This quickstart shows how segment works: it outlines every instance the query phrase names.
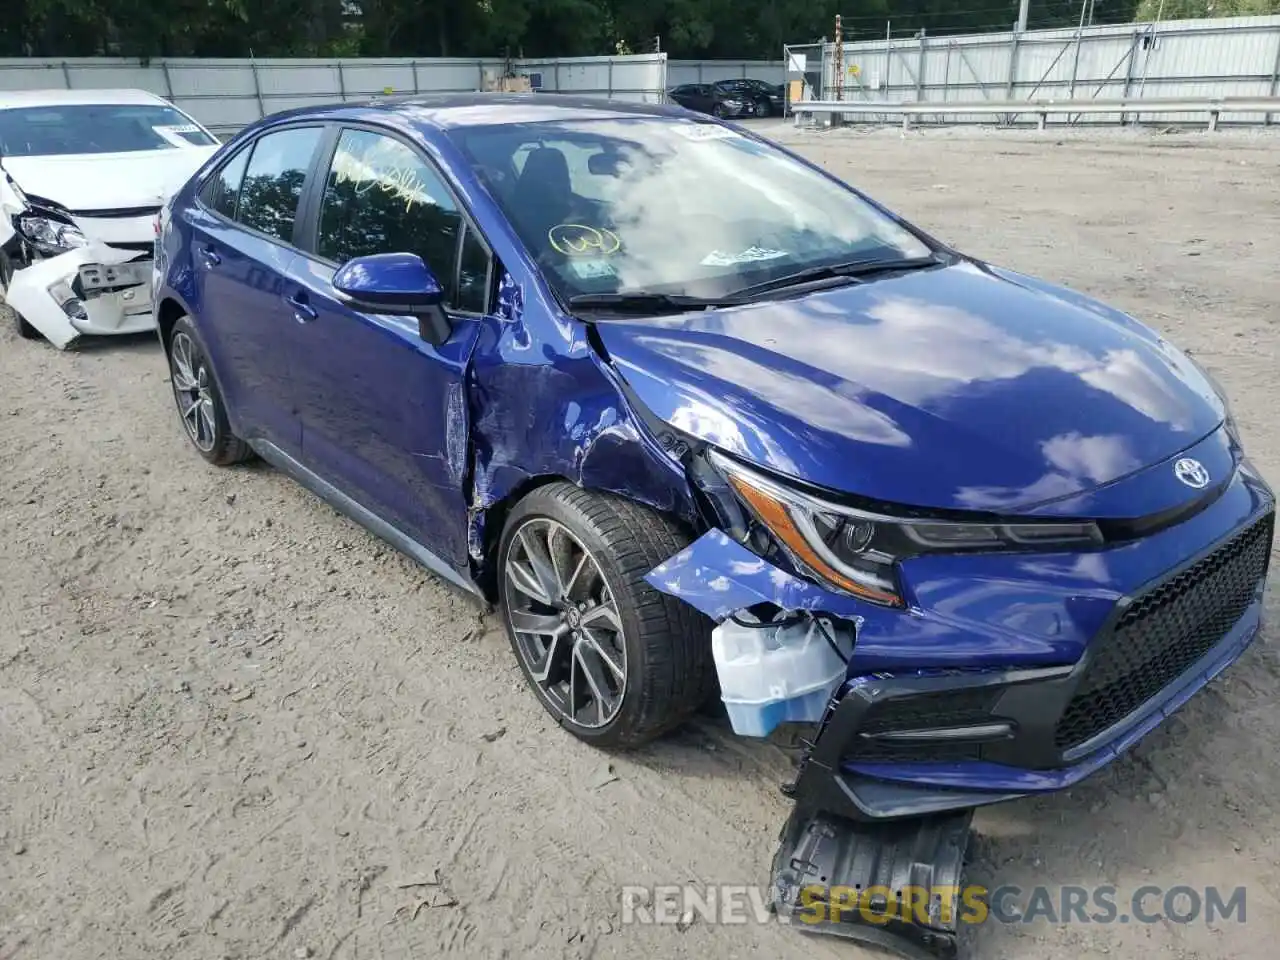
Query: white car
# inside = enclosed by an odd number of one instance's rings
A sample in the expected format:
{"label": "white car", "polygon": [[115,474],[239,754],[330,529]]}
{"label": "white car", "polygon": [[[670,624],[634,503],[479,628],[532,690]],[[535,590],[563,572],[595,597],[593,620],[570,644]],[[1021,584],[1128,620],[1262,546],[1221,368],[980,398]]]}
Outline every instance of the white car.
{"label": "white car", "polygon": [[32,339],[41,335],[62,350],[82,335],[134,333],[155,328],[151,308],[152,266],[157,219],[164,204],[216,150],[219,142],[200,124],[159,96],[140,90],[39,90],[0,92],[0,290],[17,319],[19,334]]}

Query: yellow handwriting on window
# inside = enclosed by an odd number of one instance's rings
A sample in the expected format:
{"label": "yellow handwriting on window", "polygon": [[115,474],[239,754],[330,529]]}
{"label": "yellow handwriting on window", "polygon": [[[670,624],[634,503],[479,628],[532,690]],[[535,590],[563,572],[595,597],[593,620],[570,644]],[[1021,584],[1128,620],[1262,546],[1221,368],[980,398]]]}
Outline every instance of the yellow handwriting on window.
{"label": "yellow handwriting on window", "polygon": [[353,150],[340,143],[332,165],[335,185],[352,183],[356,196],[363,196],[374,189],[397,198],[404,203],[406,212],[410,211],[415,204],[435,204],[424,182],[422,164],[406,147],[384,137],[379,137],[363,150]]}

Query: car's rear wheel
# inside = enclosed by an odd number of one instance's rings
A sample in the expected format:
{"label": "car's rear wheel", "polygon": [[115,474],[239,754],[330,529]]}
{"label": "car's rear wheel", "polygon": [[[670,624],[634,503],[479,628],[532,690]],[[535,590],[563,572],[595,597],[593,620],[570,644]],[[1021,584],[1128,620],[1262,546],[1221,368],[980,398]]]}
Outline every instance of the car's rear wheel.
{"label": "car's rear wheel", "polygon": [[564,482],[537,488],[513,509],[506,523],[498,557],[500,607],[516,659],[541,703],[564,728],[583,740],[602,746],[626,747],[640,745],[673,728],[698,709],[715,687],[707,620],[694,609],[656,590],[643,580],[647,572],[688,544],[688,537],[676,523],[630,501],[585,491]]}
{"label": "car's rear wheel", "polygon": [[211,366],[188,318],[183,316],[176,323],[167,341],[171,384],[184,429],[189,439],[203,458],[216,465],[229,465],[251,459],[254,453],[246,442],[235,436],[231,430],[222,398]]}
{"label": "car's rear wheel", "polygon": [[5,298],[9,310],[13,315],[16,331],[21,338],[34,340],[41,337],[39,331],[28,322],[7,300],[9,286],[14,274],[14,268],[10,259],[4,252],[0,250],[0,292]]}

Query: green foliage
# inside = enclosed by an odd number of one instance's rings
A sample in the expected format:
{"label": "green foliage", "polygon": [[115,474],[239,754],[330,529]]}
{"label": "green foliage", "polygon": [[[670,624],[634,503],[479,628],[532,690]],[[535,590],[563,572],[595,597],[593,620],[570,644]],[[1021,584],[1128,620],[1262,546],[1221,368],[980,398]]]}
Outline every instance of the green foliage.
{"label": "green foliage", "polygon": [[[659,37],[662,49],[677,58],[780,58],[782,45],[833,37],[835,13],[844,16],[843,34],[850,39],[883,38],[890,23],[894,36],[910,36],[923,27],[931,35],[1008,29],[1017,17],[1017,0],[765,0],[251,0],[0,0],[0,56],[40,55],[45,56],[277,56],[566,56],[650,51]],[[1199,16],[1280,9],[1280,0],[1166,0],[1166,20],[1178,9]],[[1034,0],[1030,26],[1075,25],[1081,0]],[[1094,0],[1093,23],[1131,20],[1138,0]],[[1141,12],[1160,0],[1142,0]]]}
{"label": "green foliage", "polygon": [[1280,13],[1280,0],[1162,0],[1140,0],[1134,19],[1141,21],[1166,20],[1265,15]]}

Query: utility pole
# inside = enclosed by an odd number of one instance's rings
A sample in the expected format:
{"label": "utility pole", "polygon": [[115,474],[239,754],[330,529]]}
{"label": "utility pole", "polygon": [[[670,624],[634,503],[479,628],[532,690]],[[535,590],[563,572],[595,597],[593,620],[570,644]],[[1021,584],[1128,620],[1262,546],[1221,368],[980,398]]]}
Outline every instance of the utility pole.
{"label": "utility pole", "polygon": [[1020,33],[1025,32],[1027,24],[1029,9],[1029,0],[1020,0],[1016,32]]}

